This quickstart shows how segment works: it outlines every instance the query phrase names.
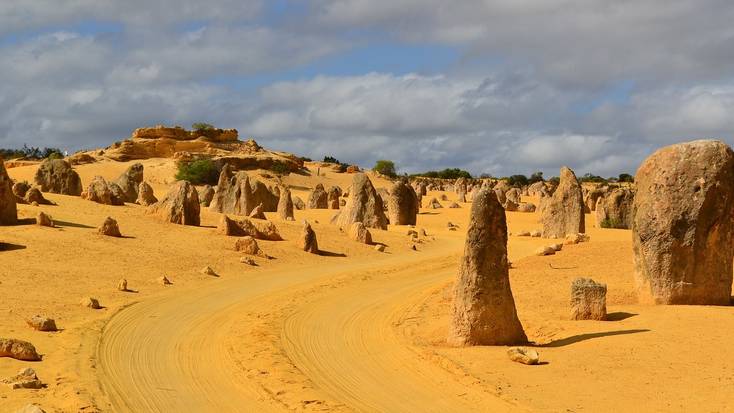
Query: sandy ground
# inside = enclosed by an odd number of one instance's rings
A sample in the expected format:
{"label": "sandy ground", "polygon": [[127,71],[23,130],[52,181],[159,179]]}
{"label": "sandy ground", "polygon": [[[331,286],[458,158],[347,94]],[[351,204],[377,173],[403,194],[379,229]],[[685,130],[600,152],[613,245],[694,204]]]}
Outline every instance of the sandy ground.
{"label": "sandy ground", "polygon": [[[594,216],[586,216],[592,242],[566,247],[554,257],[532,257],[533,250],[552,241],[510,236],[511,280],[520,318],[530,339],[535,342],[544,364],[530,367],[509,362],[504,347],[449,348],[445,345],[451,288],[461,253],[470,204],[458,209],[423,210],[417,226],[428,232],[414,252],[404,226],[373,232],[375,241],[388,245],[385,254],[351,241],[328,221],[335,211],[296,211],[297,223],[281,222],[270,214],[286,241],[259,243],[272,260],[257,258],[257,268],[241,264],[232,238],[214,234],[219,214],[202,213],[202,227],[183,227],[159,222],[138,205],[102,206],[79,198],[47,194],[58,206],[19,206],[22,225],[0,228],[0,239],[12,247],[0,253],[0,335],[33,341],[45,359],[34,364],[0,357],[0,377],[10,376],[22,367],[32,366],[48,386],[41,390],[12,390],[0,386],[0,413],[11,412],[33,401],[52,412],[102,411],[109,412],[390,411],[729,411],[734,372],[727,362],[734,354],[727,344],[734,318],[732,307],[675,306],[649,307],[634,304],[630,231],[593,229]],[[610,321],[568,321],[570,283],[578,275],[607,283]],[[315,182],[348,188],[351,176],[320,169],[323,176],[292,175],[284,179],[303,200]],[[173,180],[174,166],[166,159],[145,160],[145,176],[160,197]],[[313,223],[324,256],[297,251],[296,241],[304,217]],[[96,174],[114,180],[130,163],[107,162],[76,167],[85,184]],[[37,313],[55,317],[62,332],[41,334],[25,327],[24,319]],[[537,214],[507,213],[510,232],[539,228]],[[95,228],[109,215],[118,220],[125,239],[96,236]],[[55,218],[58,228],[40,228],[30,223],[40,209]],[[31,180],[35,166],[10,168],[11,178]],[[83,309],[77,302],[84,296],[99,297],[103,310]],[[118,279],[126,277],[133,292],[117,292]],[[163,287],[152,280],[166,274],[175,284]],[[199,271],[209,264],[220,277],[206,276]],[[447,231],[448,220],[460,225],[459,231]],[[375,178],[375,185],[385,187],[389,182]]]}

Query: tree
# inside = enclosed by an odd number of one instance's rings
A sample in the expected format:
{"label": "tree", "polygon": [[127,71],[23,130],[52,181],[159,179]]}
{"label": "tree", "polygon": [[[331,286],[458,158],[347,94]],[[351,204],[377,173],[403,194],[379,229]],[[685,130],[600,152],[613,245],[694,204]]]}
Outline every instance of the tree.
{"label": "tree", "polygon": [[335,157],[328,155],[330,156],[326,156],[323,158],[323,162],[327,163],[331,163],[340,164],[341,162],[337,159]]}
{"label": "tree", "polygon": [[618,178],[618,182],[634,182],[634,178],[632,175],[625,173],[621,173]]}
{"label": "tree", "polygon": [[218,182],[219,172],[215,164],[210,159],[204,159],[188,162],[181,162],[177,163],[178,169],[175,179],[188,181],[194,185],[205,184],[216,185]]}
{"label": "tree", "polygon": [[394,162],[389,160],[378,160],[373,168],[373,171],[392,178],[396,177],[396,168]]}
{"label": "tree", "polygon": [[212,130],[216,128],[212,125],[207,123],[199,122],[197,123],[193,123],[192,125],[192,129],[196,131]]}
{"label": "tree", "polygon": [[544,181],[543,174],[543,172],[539,171],[534,173],[533,173],[529,179],[529,183],[542,182]]}
{"label": "tree", "polygon": [[507,178],[508,183],[512,186],[523,186],[528,185],[528,178],[524,175],[513,175]]}

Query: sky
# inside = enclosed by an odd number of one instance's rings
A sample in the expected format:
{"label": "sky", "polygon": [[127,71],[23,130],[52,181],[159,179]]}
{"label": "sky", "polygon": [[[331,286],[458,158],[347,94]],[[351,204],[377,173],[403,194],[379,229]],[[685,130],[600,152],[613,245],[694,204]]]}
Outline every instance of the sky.
{"label": "sky", "polygon": [[608,176],[634,172],[641,161],[658,147],[693,139],[714,138],[734,144],[734,5],[728,0],[245,0],[1,0],[0,15],[0,147],[49,146],[70,150],[99,148],[128,137],[135,128],[160,124],[189,126],[195,122],[207,122],[223,128],[237,128],[242,139],[252,137],[265,147],[318,159],[328,155],[369,168],[378,159],[393,159],[401,173],[458,167],[476,174],[506,175],[542,171],[548,176],[557,175],[560,165],[568,165],[577,172]]}

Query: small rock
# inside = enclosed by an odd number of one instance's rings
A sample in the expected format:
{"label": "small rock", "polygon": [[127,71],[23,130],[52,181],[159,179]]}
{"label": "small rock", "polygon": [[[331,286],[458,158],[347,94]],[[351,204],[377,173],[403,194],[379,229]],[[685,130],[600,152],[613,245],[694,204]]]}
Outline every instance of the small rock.
{"label": "small rock", "polygon": [[568,245],[572,245],[584,242],[586,242],[590,241],[590,236],[587,235],[582,233],[579,233],[575,234],[569,234],[565,237],[564,244]]}
{"label": "small rock", "polygon": [[571,288],[571,320],[604,320],[606,317],[606,301],[607,285],[598,283],[591,279],[581,278],[576,278],[573,282]]}
{"label": "small rock", "polygon": [[415,244],[411,246],[411,248],[413,251],[417,251],[417,248]]}
{"label": "small rock", "polygon": [[507,353],[510,360],[516,362],[528,365],[534,365],[538,364],[539,360],[539,354],[533,349],[522,347],[512,347],[508,349]]}
{"label": "small rock", "polygon": [[519,237],[527,237],[531,236],[531,233],[528,231],[519,231],[516,235]]}
{"label": "small rock", "polygon": [[171,285],[172,283],[165,275],[156,279],[156,281],[158,284],[165,285]]}
{"label": "small rock", "polygon": [[375,250],[379,252],[384,252],[385,250],[385,246],[381,244],[379,244],[375,246]]}
{"label": "small rock", "polygon": [[2,381],[3,383],[8,385],[13,389],[39,389],[43,387],[42,382],[38,378],[35,372],[32,368],[26,368],[19,371],[17,375],[9,378]]}
{"label": "small rock", "polygon": [[543,246],[535,250],[534,255],[539,256],[555,255],[556,251],[552,246]]}
{"label": "small rock", "polygon": [[103,235],[115,237],[120,237],[122,236],[120,232],[118,224],[116,220],[108,216],[103,223],[101,227],[98,228],[98,234]]}
{"label": "small rock", "polygon": [[90,297],[85,297],[80,301],[80,305],[93,309],[100,309],[101,307],[98,300],[96,298]]}
{"label": "small rock", "polygon": [[25,322],[30,326],[30,327],[38,331],[42,331],[47,332],[58,331],[54,320],[47,317],[43,317],[39,315],[35,315]]}
{"label": "small rock", "polygon": [[561,243],[555,243],[557,244],[552,244],[551,247],[557,252],[562,250],[563,246],[563,244]]}
{"label": "small rock", "polygon": [[218,275],[211,267],[207,266],[201,270],[201,272],[202,274],[211,276],[218,277]]}
{"label": "small rock", "polygon": [[254,259],[250,257],[242,257],[240,260],[240,262],[251,266],[255,266],[257,265]]}
{"label": "small rock", "polygon": [[120,279],[117,286],[118,291],[120,291],[124,292],[128,291],[128,284],[127,280],[123,278],[124,279]]}
{"label": "small rock", "polygon": [[36,220],[36,224],[40,226],[53,227],[54,225],[52,218],[47,214],[42,211],[38,213]]}
{"label": "small rock", "polygon": [[406,234],[407,236],[412,237],[416,237],[418,236],[418,232],[414,230],[408,230]]}
{"label": "small rock", "polygon": [[534,230],[530,232],[530,236],[533,237],[541,237],[542,232],[539,230]]}

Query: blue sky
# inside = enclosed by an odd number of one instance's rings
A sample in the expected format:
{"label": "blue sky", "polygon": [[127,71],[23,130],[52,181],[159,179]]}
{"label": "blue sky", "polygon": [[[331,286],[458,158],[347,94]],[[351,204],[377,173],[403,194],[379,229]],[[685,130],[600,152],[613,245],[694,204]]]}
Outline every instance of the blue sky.
{"label": "blue sky", "polygon": [[315,158],[327,155],[368,166],[380,158],[394,159],[403,173],[458,166],[477,174],[503,175],[541,171],[553,176],[561,165],[569,165],[580,174],[588,172],[608,176],[634,171],[641,160],[657,147],[686,140],[715,137],[732,143],[734,96],[733,75],[734,6],[724,0],[648,0],[636,2],[610,2],[603,0],[468,0],[453,2],[434,0],[222,0],[207,2],[188,0],[7,0],[0,4],[0,147],[57,146],[71,150],[102,147],[128,136],[137,127],[159,124],[185,125],[204,120],[225,128],[237,128],[242,138],[253,137],[265,146]]}

